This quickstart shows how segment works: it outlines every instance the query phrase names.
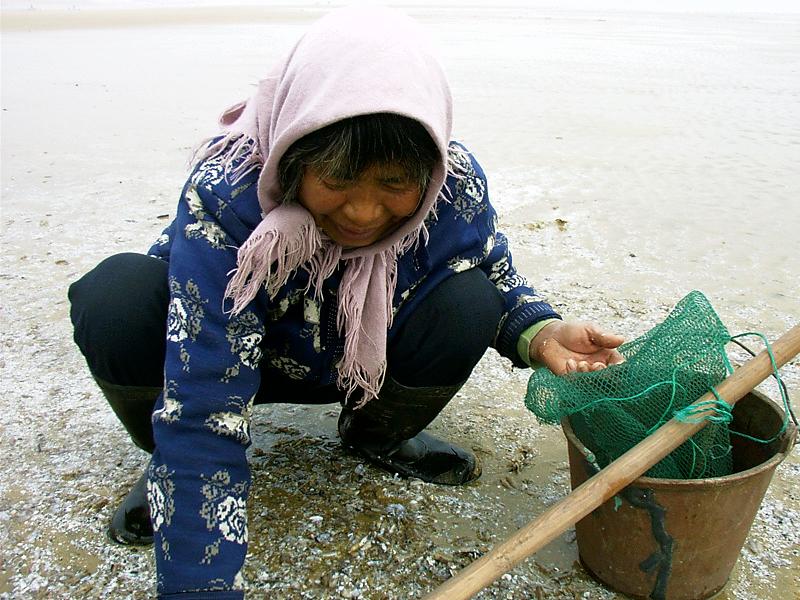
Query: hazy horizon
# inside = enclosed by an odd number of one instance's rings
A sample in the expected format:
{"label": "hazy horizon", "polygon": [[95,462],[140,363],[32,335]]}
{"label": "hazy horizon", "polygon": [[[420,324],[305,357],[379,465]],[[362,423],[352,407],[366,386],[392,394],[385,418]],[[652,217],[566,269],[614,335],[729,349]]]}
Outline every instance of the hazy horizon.
{"label": "hazy horizon", "polygon": [[380,2],[372,0],[304,0],[300,2],[291,2],[287,0],[5,0],[2,4],[2,10],[81,10],[98,9],[221,6],[264,6],[311,7],[322,8],[356,4],[363,5],[382,5],[398,7],[465,7],[473,8],[484,7],[491,9],[502,7],[516,7],[530,9],[597,11],[653,12],[682,13],[764,13],[795,14],[800,13],[800,3],[783,0],[675,0],[668,4],[660,0],[640,0],[635,3],[617,0],[502,0],[496,4],[490,4],[485,0],[405,0],[398,2]]}

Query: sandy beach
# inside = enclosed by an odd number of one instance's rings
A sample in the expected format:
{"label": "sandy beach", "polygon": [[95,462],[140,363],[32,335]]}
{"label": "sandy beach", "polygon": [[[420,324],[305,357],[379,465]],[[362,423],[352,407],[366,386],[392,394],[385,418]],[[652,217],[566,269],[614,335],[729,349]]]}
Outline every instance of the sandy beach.
{"label": "sandy beach", "polygon": [[[693,288],[705,292],[732,333],[759,331],[772,340],[800,320],[800,16],[796,14],[736,14],[535,9],[519,5],[490,8],[412,4],[408,11],[436,34],[454,92],[456,135],[474,152],[488,173],[490,195],[511,243],[517,267],[567,318],[594,320],[632,339],[664,319],[672,306]],[[325,7],[255,6],[79,9],[53,2],[32,10],[12,1],[2,11],[2,252],[0,256],[0,440],[5,456],[0,471],[0,598],[149,598],[155,593],[152,551],[111,546],[103,536],[108,517],[147,463],[147,455],[133,447],[91,379],[71,338],[66,287],[110,253],[146,250],[173,216],[194,144],[214,132],[220,110],[250,95],[255,81]],[[570,491],[565,443],[560,430],[538,424],[523,402],[529,371],[514,369],[490,349],[465,387],[433,424],[433,430],[475,450],[484,465],[480,480],[458,490],[392,478],[343,452],[336,435],[337,406],[258,406],[253,424],[250,548],[244,575],[252,598],[417,598],[501,541]],[[725,600],[780,600],[800,596],[800,460],[795,452],[779,467],[728,586],[718,597]],[[478,598],[622,599],[593,580],[579,564],[573,530],[479,594]],[[794,359],[782,372],[796,411],[800,409],[800,361]],[[774,382],[758,388],[778,400]],[[745,352],[731,348],[733,362],[744,362]]]}

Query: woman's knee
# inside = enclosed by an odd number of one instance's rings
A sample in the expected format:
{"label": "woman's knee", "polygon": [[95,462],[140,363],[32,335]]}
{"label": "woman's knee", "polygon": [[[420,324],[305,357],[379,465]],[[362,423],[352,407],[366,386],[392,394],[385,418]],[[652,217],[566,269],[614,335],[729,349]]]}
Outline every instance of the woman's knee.
{"label": "woman's knee", "polygon": [[493,341],[504,308],[503,297],[494,285],[480,269],[475,268],[454,275],[445,280],[428,294],[394,337],[389,349],[388,358],[390,372],[400,382],[406,385],[426,386],[433,385],[450,385],[464,381]]}
{"label": "woman's knee", "polygon": [[167,279],[168,265],[159,259],[141,254],[125,253],[109,257],[69,287],[70,315],[74,328],[74,339],[85,357],[92,373],[107,381],[121,385],[160,385],[163,365],[165,323],[169,298]]}

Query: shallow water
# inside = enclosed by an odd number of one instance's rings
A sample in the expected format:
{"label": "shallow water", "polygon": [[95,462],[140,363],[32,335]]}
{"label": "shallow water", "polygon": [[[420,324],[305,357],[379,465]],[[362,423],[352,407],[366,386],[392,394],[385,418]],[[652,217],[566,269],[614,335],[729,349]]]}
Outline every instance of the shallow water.
{"label": "shallow water", "polygon": [[730,306],[751,302],[766,305],[761,315],[777,326],[770,312],[800,316],[800,169],[800,20],[796,17],[562,13],[512,12],[505,18],[476,18],[472,23],[450,24],[447,61],[457,95],[457,129],[480,156],[493,183],[494,198],[509,223],[566,220],[576,248],[576,256],[552,256],[545,248],[534,256],[537,271],[610,286],[610,294],[634,287],[657,286],[665,273],[678,276],[685,288],[699,288]]}
{"label": "shallow water", "polygon": [[[800,16],[708,15],[535,11],[518,7],[506,9],[416,9],[416,14],[438,36],[455,97],[455,133],[477,154],[489,174],[491,196],[509,227],[565,220],[572,253],[548,253],[550,230],[541,231],[530,254],[518,253],[535,284],[538,274],[607,286],[610,295],[661,285],[664,272],[681,278],[682,292],[698,287],[732,310],[757,305],[758,325],[779,329],[788,325],[778,314],[800,315],[800,235],[800,37]],[[248,95],[265,68],[305,26],[310,14],[281,12],[270,22],[259,12],[253,24],[215,25],[205,22],[162,28],[67,30],[4,34],[3,199],[6,210],[54,201],[36,192],[41,183],[68,185],[84,198],[112,183],[117,175],[104,166],[124,155],[136,179],[138,197],[176,196],[190,145],[214,130],[214,119],[222,108]],[[85,150],[91,149],[94,164],[87,164]]]}

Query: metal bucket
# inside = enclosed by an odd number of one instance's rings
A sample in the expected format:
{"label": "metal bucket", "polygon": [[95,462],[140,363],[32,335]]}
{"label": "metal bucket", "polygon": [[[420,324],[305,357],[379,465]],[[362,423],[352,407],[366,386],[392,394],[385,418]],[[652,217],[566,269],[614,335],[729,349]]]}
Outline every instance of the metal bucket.
{"label": "metal bucket", "polygon": [[[741,550],[775,469],[790,451],[796,436],[796,427],[791,422],[783,434],[770,444],[761,444],[731,435],[734,469],[733,475],[707,479],[685,480],[640,477],[622,492],[576,524],[577,544],[582,565],[598,580],[613,589],[635,598],[651,598],[655,600],[699,600],[714,595],[724,587]],[[753,391],[734,405],[732,429],[760,439],[770,439],[780,430],[784,418],[782,410],[765,395]],[[591,453],[576,437],[566,418],[562,423],[568,442],[572,488],[579,486],[596,471],[587,458]]]}

